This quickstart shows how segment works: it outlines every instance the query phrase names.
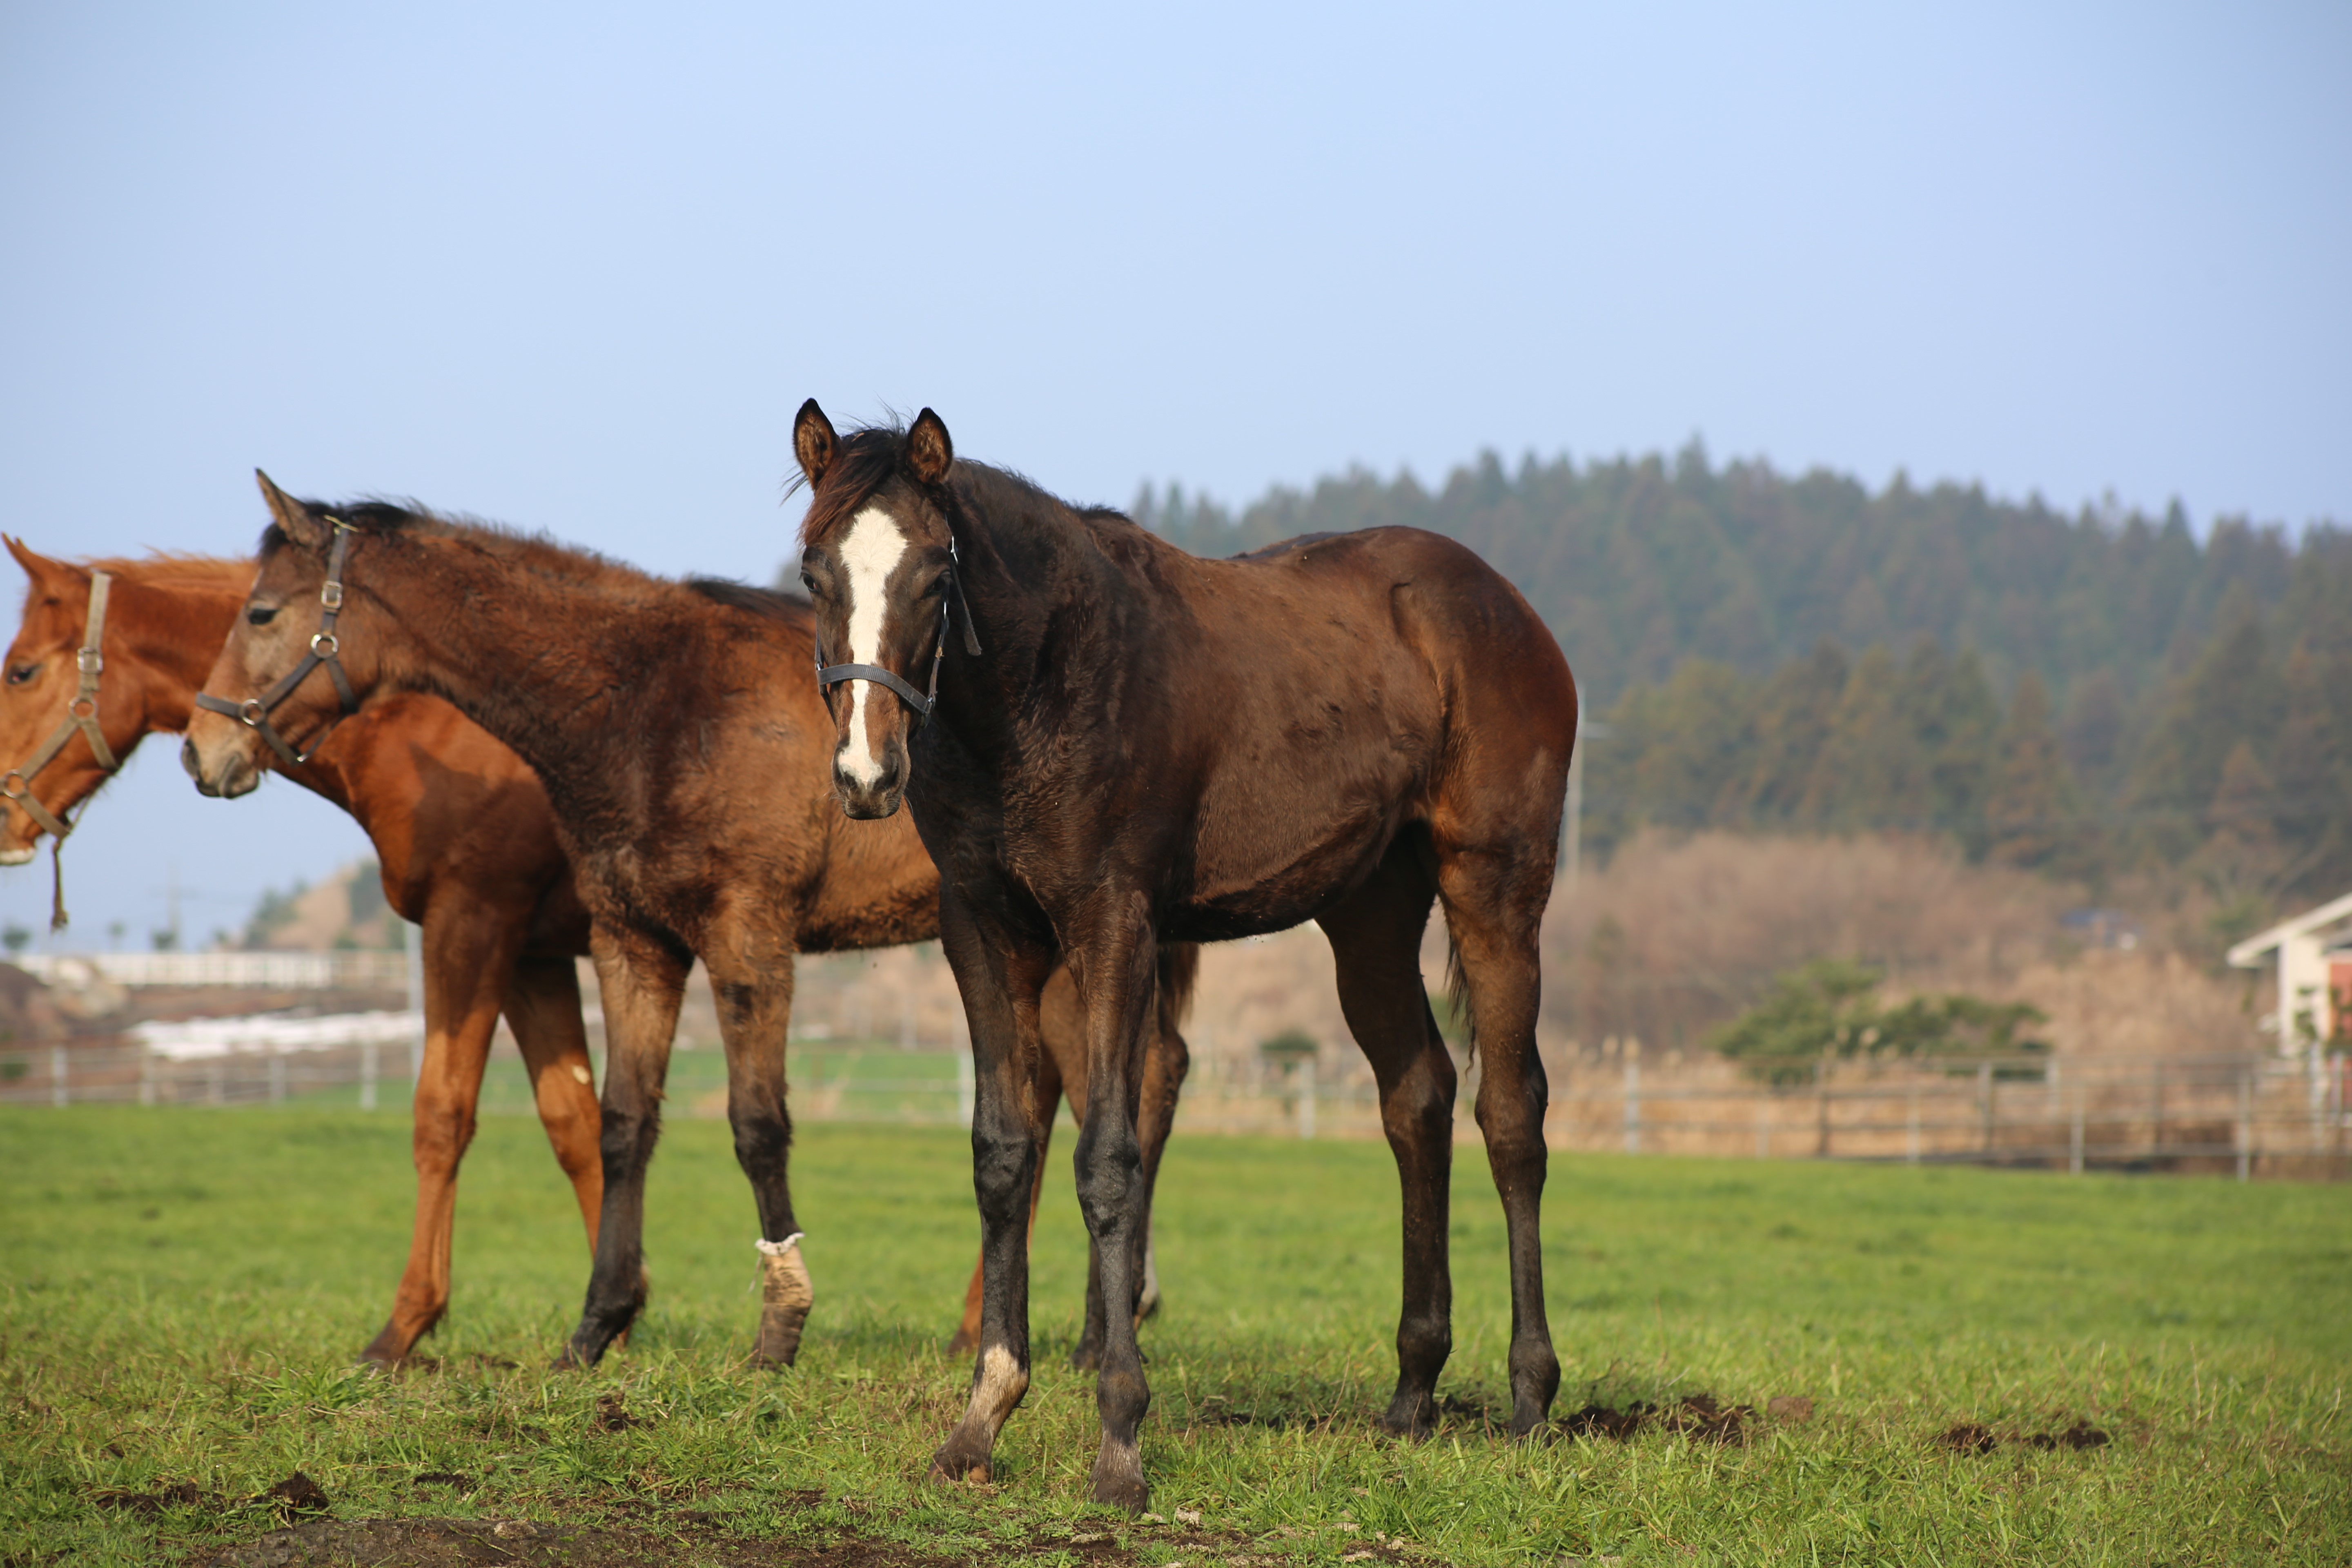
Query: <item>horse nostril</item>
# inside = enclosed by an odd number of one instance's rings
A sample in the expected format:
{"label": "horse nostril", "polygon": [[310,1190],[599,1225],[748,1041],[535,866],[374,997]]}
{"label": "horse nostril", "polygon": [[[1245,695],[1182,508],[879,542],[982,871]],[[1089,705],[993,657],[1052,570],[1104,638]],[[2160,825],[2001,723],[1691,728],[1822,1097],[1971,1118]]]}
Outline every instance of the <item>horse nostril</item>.
{"label": "horse nostril", "polygon": [[184,741],[180,753],[182,766],[190,778],[201,784],[203,779],[201,765],[197,751],[193,740]]}

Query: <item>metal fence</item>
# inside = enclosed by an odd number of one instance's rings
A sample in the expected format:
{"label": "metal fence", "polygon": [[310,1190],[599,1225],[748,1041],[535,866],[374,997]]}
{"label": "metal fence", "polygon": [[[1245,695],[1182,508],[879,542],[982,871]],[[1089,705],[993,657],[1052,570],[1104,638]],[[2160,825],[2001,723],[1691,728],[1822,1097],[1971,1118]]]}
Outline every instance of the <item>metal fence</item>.
{"label": "metal fence", "polygon": [[[2247,1054],[2153,1058],[2007,1058],[1917,1062],[1823,1064],[1809,1083],[1760,1084],[1712,1058],[1677,1069],[1632,1062],[1554,1064],[1546,1138],[1555,1149],[1738,1157],[2203,1171],[2238,1175],[2352,1175],[2352,1061],[2338,1054],[2316,1062]],[[297,1102],[395,1106],[411,1091],[419,1047],[380,1040],[307,1048],[232,1049],[181,1059],[140,1044],[0,1048],[0,1103],[243,1106]],[[1369,1081],[1336,1081],[1309,1060],[1279,1069],[1251,1060],[1213,1057],[1197,1064],[1179,1110],[1179,1132],[1353,1138],[1381,1137],[1377,1091]],[[801,1120],[968,1125],[973,1095],[971,1057],[961,1052],[795,1048],[793,1054],[793,1110]],[[718,1051],[683,1049],[672,1057],[668,1100],[675,1114],[724,1115],[725,1068]],[[509,1046],[494,1054],[483,1110],[528,1112],[533,1104],[520,1063]],[[1457,1108],[1464,1140],[1475,1140],[1475,1064],[1462,1081]]]}

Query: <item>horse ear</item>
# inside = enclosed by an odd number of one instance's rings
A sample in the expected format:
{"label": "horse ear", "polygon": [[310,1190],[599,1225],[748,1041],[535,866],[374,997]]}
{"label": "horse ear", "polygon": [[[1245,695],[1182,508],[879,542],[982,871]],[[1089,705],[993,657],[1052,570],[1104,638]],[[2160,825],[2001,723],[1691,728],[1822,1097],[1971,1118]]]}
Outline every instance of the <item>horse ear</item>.
{"label": "horse ear", "polygon": [[54,571],[58,563],[32,551],[15,536],[0,536],[0,542],[5,542],[7,550],[33,583],[38,584]]}
{"label": "horse ear", "polygon": [[820,485],[836,453],[838,442],[835,429],[814,398],[804,401],[794,420],[793,445],[796,458],[809,484],[813,487]]}
{"label": "horse ear", "polygon": [[330,528],[301,501],[281,490],[263,470],[255,470],[257,484],[278,528],[296,545],[315,550],[324,548],[330,536]]}
{"label": "horse ear", "polygon": [[930,407],[923,408],[908,431],[906,459],[915,479],[928,487],[943,482],[954,460],[952,443],[945,425]]}

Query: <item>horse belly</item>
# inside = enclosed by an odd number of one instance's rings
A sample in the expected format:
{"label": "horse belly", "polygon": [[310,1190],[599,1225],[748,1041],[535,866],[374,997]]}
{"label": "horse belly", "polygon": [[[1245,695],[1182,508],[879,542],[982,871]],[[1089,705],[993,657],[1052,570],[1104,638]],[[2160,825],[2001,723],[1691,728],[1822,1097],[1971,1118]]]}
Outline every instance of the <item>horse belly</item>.
{"label": "horse belly", "polygon": [[1417,795],[1411,772],[1401,768],[1368,777],[1317,778],[1311,770],[1284,770],[1210,791],[1200,815],[1189,889],[1181,930],[1168,933],[1174,940],[1219,940],[1286,929],[1313,918],[1372,873],[1403,822],[1412,817]]}

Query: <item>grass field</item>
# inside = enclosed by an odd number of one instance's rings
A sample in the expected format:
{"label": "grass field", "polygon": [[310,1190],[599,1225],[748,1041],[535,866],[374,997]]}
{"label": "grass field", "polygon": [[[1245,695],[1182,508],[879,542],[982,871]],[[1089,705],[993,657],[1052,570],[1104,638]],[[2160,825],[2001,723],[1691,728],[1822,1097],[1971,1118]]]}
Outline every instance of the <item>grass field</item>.
{"label": "grass field", "polygon": [[[1158,1232],[1167,1307],[1144,1331],[1156,1402],[1143,1433],[1159,1525],[1084,1507],[1093,1430],[1091,1381],[1061,1369],[1080,1310],[1084,1249],[1061,1140],[1036,1247],[1040,1377],[1002,1445],[996,1487],[940,1491],[917,1482],[969,1376],[942,1352],[976,1242],[965,1141],[954,1131],[818,1126],[803,1131],[794,1172],[820,1301],[796,1370],[753,1375],[740,1365],[756,1315],[751,1205],[720,1122],[675,1122],[654,1168],[648,1227],[656,1297],[634,1343],[592,1374],[541,1371],[576,1311],[586,1263],[575,1215],[534,1122],[489,1117],[466,1169],[452,1318],[429,1347],[443,1366],[391,1380],[350,1373],[347,1359],[377,1328],[405,1247],[409,1194],[404,1118],[311,1109],[230,1112],[82,1108],[0,1113],[0,1560],[90,1563],[200,1558],[275,1527],[251,1498],[298,1468],[321,1484],[341,1521],[435,1516],[631,1530],[665,1561],[1240,1562],[2352,1563],[2352,1189],[1942,1170],[1555,1156],[1546,1216],[1551,1313],[1566,1377],[1557,1414],[1708,1394],[1726,1405],[1809,1395],[1811,1419],[1747,1417],[1737,1436],[1654,1420],[1629,1437],[1586,1428],[1528,1447],[1495,1436],[1507,1316],[1499,1210],[1475,1150],[1456,1160],[1455,1344],[1439,1436],[1401,1445],[1371,1429],[1391,1382],[1397,1249],[1393,1168],[1379,1145],[1192,1139],[1170,1153]],[[185,1506],[104,1507],[103,1496],[185,1486]],[[2032,1444],[2082,1422],[2112,1438],[2090,1449]],[[559,1541],[513,1561],[564,1561]]]}

